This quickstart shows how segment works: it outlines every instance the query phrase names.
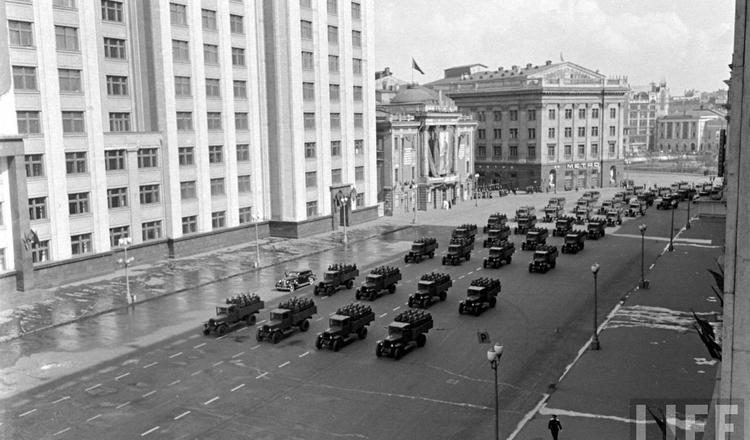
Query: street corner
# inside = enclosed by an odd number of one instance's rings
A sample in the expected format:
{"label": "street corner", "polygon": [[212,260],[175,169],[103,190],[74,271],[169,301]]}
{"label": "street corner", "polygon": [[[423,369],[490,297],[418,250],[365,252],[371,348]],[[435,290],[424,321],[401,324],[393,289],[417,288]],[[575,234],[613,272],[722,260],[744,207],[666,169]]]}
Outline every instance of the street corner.
{"label": "street corner", "polygon": [[512,440],[547,440],[552,437],[548,426],[552,415],[557,415],[563,430],[559,432],[559,440],[588,439],[630,439],[633,427],[634,420],[594,413],[583,413],[567,410],[563,408],[551,407],[545,405],[523,428]]}

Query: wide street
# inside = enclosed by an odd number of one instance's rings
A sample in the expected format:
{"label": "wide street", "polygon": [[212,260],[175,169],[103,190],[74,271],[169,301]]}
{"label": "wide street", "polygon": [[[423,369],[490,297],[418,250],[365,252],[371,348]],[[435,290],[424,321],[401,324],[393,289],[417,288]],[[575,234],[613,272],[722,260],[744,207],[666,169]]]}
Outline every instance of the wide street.
{"label": "wide street", "polygon": [[[586,242],[585,250],[577,255],[560,255],[557,267],[546,274],[528,274],[529,251],[520,251],[521,235],[510,236],[517,246],[512,264],[498,269],[482,269],[485,218],[474,218],[469,206],[463,221],[478,224],[480,230],[471,260],[457,266],[441,266],[439,257],[416,264],[403,264],[403,256],[414,237],[436,236],[442,254],[447,248],[451,227],[432,225],[424,215],[419,226],[296,261],[294,265],[275,267],[201,288],[200,295],[190,291],[152,301],[127,312],[107,314],[3,343],[0,350],[30,355],[59,352],[62,356],[90,359],[88,368],[15,394],[0,402],[0,437],[12,439],[64,438],[77,439],[189,438],[308,439],[357,438],[372,439],[488,438],[494,428],[493,373],[486,359],[487,345],[478,344],[477,331],[486,331],[506,348],[499,368],[500,436],[507,437],[572,361],[593,332],[593,279],[589,268],[594,261],[601,265],[598,281],[598,316],[601,321],[625,293],[636,287],[641,271],[641,242],[638,224],[648,224],[644,259],[647,268],[657,260],[670,234],[670,212],[650,209],[645,217],[627,221],[619,228],[608,228],[605,239]],[[320,277],[328,264],[345,261],[359,264],[358,285],[371,268],[383,264],[401,267],[403,278],[395,294],[382,297],[371,303],[377,317],[365,341],[357,341],[337,352],[315,350],[315,335],[327,327],[327,317],[341,306],[354,301],[354,290],[342,290],[329,297],[314,297],[319,311],[307,333],[296,333],[275,345],[255,341],[255,328],[241,328],[223,337],[201,335],[201,324],[225,297],[243,291],[260,291],[268,301],[258,317],[263,321],[282,295],[269,293],[285,269],[309,266]],[[449,273],[454,281],[447,300],[429,308],[435,323],[425,347],[416,349],[399,361],[375,356],[375,342],[386,335],[386,325],[402,310],[420,275],[435,270]],[[458,303],[473,278],[498,277],[503,283],[497,307],[477,317],[458,314]],[[675,228],[684,224],[686,213],[682,205],[675,215]],[[295,294],[313,297],[311,286]],[[563,239],[550,236],[549,242],[559,247]]]}

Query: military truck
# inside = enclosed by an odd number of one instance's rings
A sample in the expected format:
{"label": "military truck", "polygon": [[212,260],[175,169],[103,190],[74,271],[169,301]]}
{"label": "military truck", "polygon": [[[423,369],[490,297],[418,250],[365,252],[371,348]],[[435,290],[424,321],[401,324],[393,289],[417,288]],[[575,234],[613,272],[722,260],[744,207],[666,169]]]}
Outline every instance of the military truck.
{"label": "military truck", "polygon": [[376,349],[376,357],[387,356],[399,360],[402,356],[416,347],[423,347],[426,343],[426,334],[433,326],[433,320],[431,314],[425,311],[416,309],[408,309],[395,317],[393,322],[388,327],[388,336],[384,339],[377,342]]}
{"label": "military truck", "polygon": [[574,222],[579,225],[586,223],[589,219],[591,215],[591,208],[587,206],[577,206],[574,210],[574,214],[575,218]]}
{"label": "military truck", "polygon": [[549,205],[544,208],[544,213],[543,222],[554,222],[558,218],[564,215],[564,207],[561,205]]}
{"label": "military truck", "polygon": [[552,232],[553,236],[563,236],[572,230],[575,218],[570,216],[564,216],[557,219],[555,223],[555,227]]}
{"label": "military truck", "polygon": [[645,215],[646,207],[646,202],[637,198],[632,198],[629,203],[626,211],[625,212],[625,216],[632,217],[642,216]]}
{"label": "military truck", "polygon": [[524,234],[530,229],[536,226],[537,220],[534,207],[530,206],[526,206],[519,208],[516,212],[516,219],[517,225],[514,229],[514,234]]}
{"label": "military truck", "polygon": [[496,229],[502,229],[499,227],[505,226],[508,220],[506,214],[497,213],[489,215],[486,226],[485,225],[483,229],[483,233],[487,233],[489,230]]}
{"label": "military truck", "polygon": [[258,328],[256,336],[257,341],[261,342],[267,340],[275,344],[291,334],[298,329],[303,332],[307,331],[310,325],[309,320],[313,315],[317,313],[317,308],[313,300],[309,298],[302,298],[292,297],[287,300],[280,303],[276,309],[271,310],[269,322]]}
{"label": "military truck", "polygon": [[658,199],[656,203],[656,210],[665,209],[663,210],[676,209],[679,204],[679,200],[677,194],[667,194]]}
{"label": "military truck", "polygon": [[486,310],[496,306],[497,296],[501,291],[501,283],[499,279],[490,278],[486,277],[482,277],[471,281],[469,288],[467,290],[467,296],[465,300],[460,301],[458,310],[459,314],[471,314],[478,316]]}
{"label": "military truck", "polygon": [[645,206],[648,207],[653,206],[654,201],[656,197],[654,193],[651,191],[644,191],[638,194],[637,193],[637,197],[641,202],[645,202]]}
{"label": "military truck", "polygon": [[533,217],[531,216],[536,217],[535,208],[532,206],[520,206],[516,211],[514,220],[517,222],[522,218]]}
{"label": "military truck", "polygon": [[475,236],[477,231],[477,226],[472,224],[463,224],[454,229],[451,236],[452,239],[465,239],[469,241],[473,244],[475,240]]}
{"label": "military truck", "polygon": [[364,299],[372,301],[383,295],[386,290],[391,294],[395,292],[397,282],[403,278],[399,268],[388,266],[380,266],[373,269],[367,276],[361,287],[356,290],[355,297],[357,300]]}
{"label": "military truck", "polygon": [[354,303],[341,307],[329,318],[329,327],[325,331],[318,334],[315,345],[317,349],[327,348],[337,352],[344,346],[352,342],[358,338],[362,340],[366,338],[369,324],[374,321],[375,315],[370,306],[358,303]]}
{"label": "military truck", "polygon": [[540,246],[546,245],[546,240],[548,236],[548,230],[545,228],[532,228],[527,231],[525,242],[524,240],[521,245],[522,250],[534,250]]}
{"label": "military truck", "polygon": [[621,214],[619,209],[612,209],[607,212],[606,217],[606,225],[610,227],[617,225],[622,225],[622,219]]}
{"label": "military truck", "polygon": [[336,292],[339,288],[344,287],[347,289],[351,289],[354,284],[354,279],[360,274],[356,264],[337,264],[329,265],[328,269],[324,274],[324,278],[314,288],[314,295],[330,295]]}
{"label": "military truck", "polygon": [[463,239],[452,239],[448,247],[447,253],[442,258],[442,264],[445,265],[449,264],[454,265],[461,263],[463,261],[469,261],[471,257],[471,252],[473,249],[473,243]]}
{"label": "military truck", "polygon": [[483,267],[486,268],[490,267],[493,268],[497,268],[505,264],[510,264],[512,260],[512,256],[516,250],[513,242],[505,241],[498,246],[494,246],[490,248],[488,257],[485,257],[483,261]]}
{"label": "military truck", "polygon": [[486,248],[499,245],[501,243],[508,240],[510,233],[510,228],[506,225],[499,227],[502,229],[489,229],[487,238],[483,241],[483,247]]}
{"label": "military truck", "polygon": [[556,246],[543,246],[536,250],[529,265],[529,273],[538,272],[544,273],[556,267],[556,259],[558,255],[558,251]]}
{"label": "military truck", "polygon": [[596,213],[601,215],[605,214],[611,209],[614,207],[614,201],[610,199],[608,200],[604,200],[600,206],[596,211]]}
{"label": "military truck", "polygon": [[433,258],[435,254],[435,250],[439,247],[436,239],[432,237],[423,237],[413,241],[410,251],[405,255],[404,260],[405,264],[411,261],[417,263],[426,258]]}
{"label": "military truck", "polygon": [[566,200],[566,198],[564,197],[553,197],[548,200],[548,202],[547,206],[560,206],[564,208]]}
{"label": "military truck", "polygon": [[605,232],[606,220],[595,218],[588,222],[587,227],[587,238],[597,240],[605,236]]}
{"label": "military truck", "polygon": [[253,325],[256,321],[256,315],[260,310],[264,308],[264,303],[256,293],[244,294],[225,299],[225,303],[216,307],[216,317],[210,319],[204,323],[203,334],[207,335],[214,332],[221,336],[225,335],[230,329],[240,324]]}
{"label": "military truck", "polygon": [[564,242],[561,249],[562,254],[569,253],[575,254],[579,251],[584,249],[585,245],[585,240],[587,235],[587,231],[583,230],[574,230],[566,234],[564,238]]}
{"label": "military truck", "polygon": [[453,285],[450,274],[435,272],[422,275],[417,285],[417,291],[409,297],[408,302],[409,307],[426,308],[438,301],[445,301],[448,289]]}

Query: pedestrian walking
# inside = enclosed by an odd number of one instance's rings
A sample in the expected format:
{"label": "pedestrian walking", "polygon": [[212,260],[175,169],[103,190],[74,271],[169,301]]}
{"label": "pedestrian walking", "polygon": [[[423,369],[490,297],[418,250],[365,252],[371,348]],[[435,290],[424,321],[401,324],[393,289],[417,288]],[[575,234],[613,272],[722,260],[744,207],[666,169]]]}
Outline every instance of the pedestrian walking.
{"label": "pedestrian walking", "polygon": [[553,440],[558,440],[558,436],[560,431],[563,429],[561,424],[557,417],[557,415],[553,415],[549,422],[548,423],[548,429],[550,430],[552,437]]}

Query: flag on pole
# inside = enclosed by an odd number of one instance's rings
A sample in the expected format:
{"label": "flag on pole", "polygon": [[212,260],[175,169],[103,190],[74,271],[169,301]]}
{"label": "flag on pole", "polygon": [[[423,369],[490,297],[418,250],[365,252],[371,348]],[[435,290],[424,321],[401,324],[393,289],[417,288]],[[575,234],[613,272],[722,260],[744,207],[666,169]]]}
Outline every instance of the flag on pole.
{"label": "flag on pole", "polygon": [[416,62],[412,56],[412,69],[417,71],[423,75],[424,75],[424,73],[423,71]]}

